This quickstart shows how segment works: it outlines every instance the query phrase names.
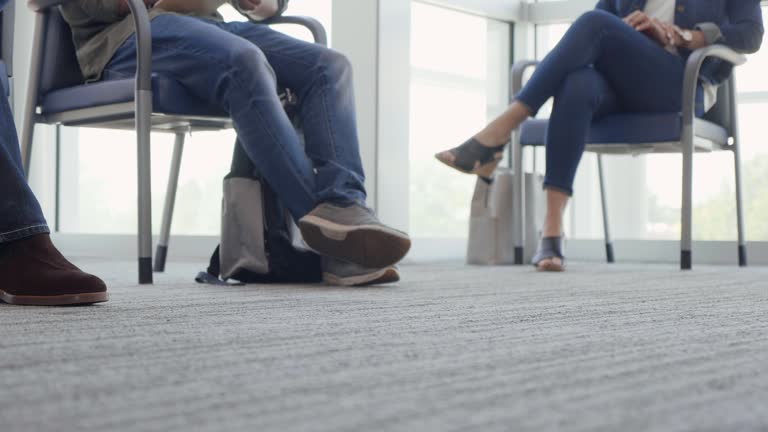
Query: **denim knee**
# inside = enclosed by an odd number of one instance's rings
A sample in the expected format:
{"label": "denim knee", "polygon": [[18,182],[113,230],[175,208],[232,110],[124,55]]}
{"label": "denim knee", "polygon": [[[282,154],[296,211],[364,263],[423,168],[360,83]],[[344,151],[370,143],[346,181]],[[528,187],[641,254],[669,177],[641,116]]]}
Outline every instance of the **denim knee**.
{"label": "denim knee", "polygon": [[591,10],[584,13],[572,24],[572,28],[585,28],[593,31],[601,29],[608,25],[612,25],[621,20],[618,16],[602,10]]}
{"label": "denim knee", "polygon": [[318,62],[316,68],[318,72],[324,75],[328,79],[332,81],[352,81],[352,62],[343,54],[337,51],[330,49],[325,49]]}
{"label": "denim knee", "polygon": [[228,67],[241,79],[257,79],[261,80],[268,79],[276,85],[277,80],[275,72],[269,63],[265,55],[259,48],[249,42],[230,47],[227,59]]}

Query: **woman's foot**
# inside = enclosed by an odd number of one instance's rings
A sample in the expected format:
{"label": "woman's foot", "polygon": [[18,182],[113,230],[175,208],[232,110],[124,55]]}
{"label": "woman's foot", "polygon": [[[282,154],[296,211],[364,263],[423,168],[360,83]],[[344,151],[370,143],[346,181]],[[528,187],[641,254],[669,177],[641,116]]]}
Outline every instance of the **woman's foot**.
{"label": "woman's foot", "polygon": [[438,160],[448,166],[466,174],[474,174],[483,175],[489,171],[492,172],[503,156],[503,151],[507,143],[493,146],[489,146],[484,144],[474,136],[461,145],[452,149],[440,152],[435,155]]}
{"label": "woman's foot", "polygon": [[107,289],[103,281],[95,276],[83,272],[62,256],[52,243],[48,234],[40,234],[5,244],[0,247],[0,274],[4,275],[0,287],[0,301],[11,304],[22,305],[54,306],[90,304],[108,301]]}
{"label": "woman's foot", "polygon": [[545,272],[561,272],[565,271],[565,258],[563,254],[563,237],[542,237],[540,241],[539,248],[531,263],[536,267],[538,271]]}

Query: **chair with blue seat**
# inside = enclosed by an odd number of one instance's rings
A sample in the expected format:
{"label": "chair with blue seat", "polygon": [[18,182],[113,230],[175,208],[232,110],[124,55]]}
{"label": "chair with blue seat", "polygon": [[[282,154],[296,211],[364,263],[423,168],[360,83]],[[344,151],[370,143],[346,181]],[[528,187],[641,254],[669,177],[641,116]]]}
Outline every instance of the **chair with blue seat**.
{"label": "chair with blue seat", "polygon": [[[681,239],[680,267],[684,270],[692,269],[692,220],[693,154],[698,153],[728,150],[734,154],[735,172],[738,243],[738,262],[740,266],[747,266],[747,257],[745,244],[740,145],[738,131],[736,93],[733,76],[719,86],[716,105],[702,118],[695,118],[695,105],[700,69],[706,59],[717,58],[738,66],[746,62],[745,56],[727,47],[720,45],[712,45],[691,53],[686,65],[683,88],[683,112],[659,113],[624,113],[607,116],[593,123],[588,134],[586,151],[596,154],[602,206],[607,262],[614,262],[614,252],[609,228],[602,156],[608,154],[679,153],[683,156]],[[532,119],[525,122],[512,136],[512,157],[515,163],[515,219],[515,262],[523,265],[524,242],[523,223],[525,199],[522,195],[524,188],[522,171],[523,151],[526,147],[539,147],[545,145],[548,119]],[[513,65],[511,75],[511,89],[513,97],[522,89],[525,71],[539,64],[534,61],[523,61]]]}
{"label": "chair with blue seat", "polygon": [[7,97],[11,95],[11,79],[13,75],[13,64],[12,60],[13,46],[14,14],[14,2],[9,0],[0,0],[0,92]]}
{"label": "chair with blue seat", "polygon": [[[138,171],[138,262],[140,284],[151,284],[153,279],[152,253],[150,151],[150,131],[176,134],[155,265],[155,271],[164,271],[185,135],[191,131],[217,131],[232,128],[233,124],[227,114],[210,106],[196,97],[177,81],[168,77],[152,73],[152,53],[150,19],[142,0],[127,0],[137,31],[137,50],[138,66],[135,78],[112,81],[85,83],[76,56],[70,28],[61,15],[58,6],[71,0],[29,0],[30,7],[37,13],[33,46],[26,114],[22,130],[22,154],[25,170],[29,174],[34,128],[37,123],[57,125],[132,130],[137,131]],[[261,24],[297,24],[307,27],[318,44],[327,44],[326,34],[321,24],[311,17],[275,17]]]}

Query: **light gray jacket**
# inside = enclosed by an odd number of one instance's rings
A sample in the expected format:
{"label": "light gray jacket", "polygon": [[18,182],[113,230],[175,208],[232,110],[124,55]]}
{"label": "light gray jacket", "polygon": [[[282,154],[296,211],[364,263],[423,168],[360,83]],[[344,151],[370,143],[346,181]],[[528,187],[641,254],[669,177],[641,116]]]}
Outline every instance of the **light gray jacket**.
{"label": "light gray jacket", "polygon": [[[98,80],[106,66],[119,48],[135,31],[133,19],[127,15],[124,0],[76,0],[61,7],[62,15],[71,27],[79,64],[84,78],[89,81]],[[149,12],[150,20],[162,14],[172,13],[156,8],[150,8]],[[278,14],[282,14],[288,6],[289,0],[278,0],[279,6]],[[239,4],[240,0],[225,0],[241,11]],[[209,18],[222,20],[220,15],[216,14]]]}

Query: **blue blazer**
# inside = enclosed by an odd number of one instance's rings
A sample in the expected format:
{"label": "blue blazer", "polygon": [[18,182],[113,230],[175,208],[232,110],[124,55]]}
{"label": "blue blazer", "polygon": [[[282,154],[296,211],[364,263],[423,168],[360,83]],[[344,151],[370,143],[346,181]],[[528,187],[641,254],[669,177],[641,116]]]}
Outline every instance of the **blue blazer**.
{"label": "blue blazer", "polygon": [[[762,42],[764,30],[760,0],[676,0],[675,17],[675,24],[683,28],[692,29],[697,28],[703,30],[710,43],[723,44],[737,51],[745,53],[755,53],[760,47]],[[596,8],[609,12],[622,18],[637,10],[643,11],[646,5],[646,0],[599,0]],[[729,77],[733,68],[732,64],[716,59],[708,59],[702,67],[701,76],[712,83],[718,84]],[[686,57],[691,53],[683,51],[682,55]]]}

